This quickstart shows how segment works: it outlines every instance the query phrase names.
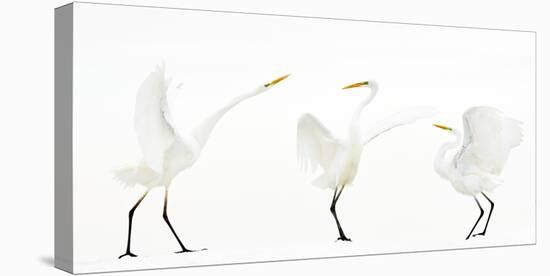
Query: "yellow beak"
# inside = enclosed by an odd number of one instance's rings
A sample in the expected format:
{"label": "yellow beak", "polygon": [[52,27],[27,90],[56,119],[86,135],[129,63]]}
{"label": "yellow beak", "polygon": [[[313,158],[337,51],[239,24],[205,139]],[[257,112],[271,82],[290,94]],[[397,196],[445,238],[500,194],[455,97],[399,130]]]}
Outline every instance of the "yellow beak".
{"label": "yellow beak", "polygon": [[286,74],[288,75],[285,75],[274,80],[264,85],[265,87],[269,87],[274,85],[282,81],[290,76],[290,74]]}
{"label": "yellow beak", "polygon": [[349,89],[353,88],[360,87],[368,85],[368,81],[364,82],[360,82],[352,84],[349,85],[342,88],[343,89]]}
{"label": "yellow beak", "polygon": [[433,124],[433,126],[437,127],[444,130],[450,131],[453,129],[451,128],[443,125],[437,124]]}

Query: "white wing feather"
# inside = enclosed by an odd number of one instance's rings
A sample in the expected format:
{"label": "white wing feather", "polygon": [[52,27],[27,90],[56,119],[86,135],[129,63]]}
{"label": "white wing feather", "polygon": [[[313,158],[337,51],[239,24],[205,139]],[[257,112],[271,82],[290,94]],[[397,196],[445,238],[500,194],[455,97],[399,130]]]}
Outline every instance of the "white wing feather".
{"label": "white wing feather", "polygon": [[299,119],[297,131],[297,152],[299,165],[305,170],[312,170],[314,173],[319,166],[320,166],[326,171],[329,167],[337,152],[339,150],[343,147],[343,143],[339,140],[335,138],[332,134],[317,118],[310,114],[305,114]]}
{"label": "white wing feather", "polygon": [[396,113],[377,123],[373,126],[368,129],[364,135],[363,145],[365,145],[380,135],[394,128],[405,125],[410,124],[420,119],[428,118],[433,116],[436,112],[434,108],[426,107],[416,107],[418,108],[413,108]]}
{"label": "white wing feather", "polygon": [[507,117],[497,109],[490,107],[472,107],[465,112],[463,116],[464,132],[464,141],[462,150],[456,156],[455,161],[458,168],[465,172],[481,171],[497,175],[500,174],[507,160],[510,150],[520,144],[522,140],[522,131],[521,122]]}
{"label": "white wing feather", "polygon": [[136,100],[135,113],[135,129],[137,133],[138,141],[143,154],[145,163],[152,169],[159,173],[163,171],[165,152],[172,144],[175,140],[175,135],[174,130],[168,121],[169,111],[166,99],[166,94],[170,80],[165,78],[165,70],[164,65],[160,65],[144,80],[139,89]]}

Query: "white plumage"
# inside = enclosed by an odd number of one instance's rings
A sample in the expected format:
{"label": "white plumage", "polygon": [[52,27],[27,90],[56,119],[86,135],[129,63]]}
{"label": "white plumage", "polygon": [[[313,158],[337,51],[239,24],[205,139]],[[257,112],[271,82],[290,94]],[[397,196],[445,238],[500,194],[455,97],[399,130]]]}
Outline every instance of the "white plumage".
{"label": "white plumage", "polygon": [[[511,149],[519,145],[522,140],[522,130],[520,122],[505,116],[501,111],[491,107],[482,106],[469,108],[463,115],[464,134],[461,138],[460,130],[454,129],[448,130],[457,137],[455,143],[447,143],[443,145],[435,161],[435,169],[442,177],[450,181],[458,192],[468,195],[475,195],[484,191],[490,191],[501,183],[500,175],[508,158]],[[459,148],[458,152],[452,157],[447,157],[447,152],[453,148]]]}
{"label": "white plumage", "polygon": [[457,165],[463,166],[466,172],[474,166],[478,169],[497,175],[501,173],[511,149],[519,145],[522,140],[522,133],[521,124],[519,121],[506,117],[499,111],[493,108],[487,107],[474,107],[466,111],[463,116],[464,130],[464,149],[457,157]]}
{"label": "white plumage", "polygon": [[397,127],[402,126],[413,123],[418,120],[424,118],[432,117],[435,113],[434,109],[430,107],[416,107],[400,111],[380,121],[369,127],[366,131],[363,136],[363,145],[366,145],[380,135],[392,129]]}
{"label": "white plumage", "polygon": [[315,117],[310,114],[305,114],[298,120],[297,135],[297,148],[298,164],[306,171],[316,172],[320,167],[321,173],[311,182],[315,186],[321,188],[329,188],[334,190],[331,211],[336,221],[339,233],[339,240],[349,241],[344,233],[336,215],[335,206],[345,186],[351,186],[357,173],[363,147],[381,134],[395,128],[432,115],[434,109],[416,109],[396,114],[369,128],[362,138],[360,127],[360,117],[362,109],[371,102],[377,94],[378,84],[374,81],[356,83],[343,88],[368,87],[372,89],[367,98],[360,103],[353,114],[349,130],[349,136],[345,139],[338,139]]}
{"label": "white plumage", "polygon": [[[353,138],[343,139],[336,138],[327,127],[322,124],[316,117],[310,114],[305,114],[301,116],[298,122],[297,135],[297,147],[298,165],[303,171],[315,173],[321,168],[322,172],[312,183],[313,185],[322,188],[329,188],[334,189],[343,185],[350,186],[357,170],[353,167],[358,167],[360,159],[357,154],[362,152],[363,147],[380,135],[394,128],[412,123],[420,119],[429,117],[434,114],[434,110],[430,108],[415,108],[402,111],[386,118],[369,127],[361,137],[361,145],[353,144]],[[359,132],[359,128],[355,131]]]}
{"label": "white plumage", "polygon": [[305,170],[315,172],[318,167],[322,167],[326,172],[334,159],[337,152],[344,150],[344,143],[336,138],[334,136],[316,117],[310,114],[304,114],[298,121],[297,141],[298,149],[298,158],[300,166]]}
{"label": "white plumage", "polygon": [[125,185],[127,187],[132,188],[138,184],[146,186],[152,186],[151,183],[154,183],[160,174],[155,171],[143,162],[142,162],[135,166],[129,166],[121,168],[116,170],[114,174],[114,178]]}
{"label": "white plumage", "polygon": [[181,135],[174,128],[170,121],[170,109],[167,99],[167,94],[171,81],[166,75],[164,63],[149,74],[139,87],[135,103],[134,126],[143,157],[142,161],[135,166],[126,167],[115,171],[115,178],[130,187],[139,184],[148,188],[159,186],[168,186],[173,178],[182,170],[192,165],[197,159],[201,149],[196,140],[188,134]]}
{"label": "white plumage", "polygon": [[138,184],[148,188],[130,211],[129,218],[129,227],[126,253],[118,257],[129,256],[135,257],[136,255],[130,252],[130,242],[133,213],[152,187],[165,187],[164,209],[163,216],[182,249],[180,252],[187,252],[192,251],[185,248],[168,220],[167,211],[167,204],[168,190],[175,176],[183,170],[192,166],[197,160],[215,126],[226,113],[238,104],[245,100],[265,92],[279,82],[285,79],[288,75],[284,76],[264,85],[260,85],[251,91],[235,98],[192,129],[189,133],[182,134],[177,132],[170,120],[171,116],[169,105],[167,101],[167,92],[170,86],[170,79],[166,77],[165,67],[163,63],[147,76],[138,89],[135,105],[134,125],[138,141],[143,157],[142,161],[135,166],[130,166],[116,170],[113,177],[130,188]]}
{"label": "white plumage", "polygon": [[156,68],[143,82],[138,91],[135,107],[134,120],[134,125],[140,147],[141,147],[145,163],[147,165],[156,172],[161,173],[164,167],[164,156],[166,152],[176,140],[176,134],[174,129],[167,119],[170,111],[167,101],[167,91],[171,81],[165,77],[165,67],[162,65]]}
{"label": "white plumage", "polygon": [[[468,235],[466,239],[470,238],[484,212],[476,196],[481,194],[490,202],[491,206],[486,225],[483,231],[472,236],[484,235],[488,225],[494,204],[485,193],[491,191],[503,182],[500,175],[510,154],[511,149],[520,145],[522,138],[521,122],[506,116],[500,111],[491,107],[482,106],[469,108],[463,115],[464,136],[459,130],[436,124],[435,126],[447,131],[455,136],[455,141],[446,143],[441,146],[434,161],[434,168],[441,177],[449,181],[457,192],[474,197],[478,206],[481,210],[481,214],[476,223]],[[452,149],[458,150],[454,156],[447,156]]]}

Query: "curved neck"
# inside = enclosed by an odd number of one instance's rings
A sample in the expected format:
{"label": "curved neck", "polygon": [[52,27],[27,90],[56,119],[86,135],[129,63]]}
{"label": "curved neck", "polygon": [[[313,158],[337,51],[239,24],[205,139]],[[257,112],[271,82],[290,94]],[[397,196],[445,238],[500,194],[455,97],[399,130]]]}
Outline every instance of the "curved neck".
{"label": "curved neck", "polygon": [[434,162],[434,167],[436,171],[440,176],[444,178],[449,179],[451,172],[455,169],[452,159],[447,159],[446,156],[449,151],[457,148],[461,146],[462,142],[462,136],[460,132],[455,129],[452,133],[455,137],[454,141],[444,143],[440,147],[436,155]]}
{"label": "curved neck", "polygon": [[361,102],[356,108],[353,113],[350,125],[350,141],[352,142],[356,142],[360,144],[361,144],[360,121],[361,114],[363,110],[375,97],[377,93],[377,87],[371,87],[371,92],[368,97]]}
{"label": "curved neck", "polygon": [[218,122],[227,112],[240,103],[245,100],[255,96],[267,90],[263,85],[250,92],[246,93],[234,98],[230,101],[224,106],[216,112],[207,118],[198,126],[193,129],[193,134],[199,145],[203,147],[206,143],[210,134]]}

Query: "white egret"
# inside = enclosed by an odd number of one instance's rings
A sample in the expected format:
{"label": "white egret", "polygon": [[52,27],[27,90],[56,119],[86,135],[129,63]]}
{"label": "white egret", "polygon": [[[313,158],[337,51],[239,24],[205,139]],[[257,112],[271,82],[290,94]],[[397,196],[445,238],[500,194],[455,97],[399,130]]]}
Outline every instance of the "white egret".
{"label": "white egret", "polygon": [[349,128],[348,138],[344,139],[338,139],[315,117],[310,114],[303,114],[299,120],[297,130],[297,152],[299,164],[306,170],[316,171],[319,166],[323,172],[313,180],[312,185],[322,188],[329,188],[334,190],[330,210],[336,222],[339,234],[338,240],[351,241],[345,234],[336,214],[336,204],[339,199],[344,188],[351,185],[357,173],[363,147],[379,135],[396,127],[410,123],[422,118],[432,115],[432,110],[420,109],[409,112],[402,112],[388,118],[369,128],[365,136],[361,136],[360,120],[361,112],[376,96],[378,89],[377,83],[372,80],[355,83],[342,88],[347,89],[365,87],[370,88],[371,92],[354,110]]}
{"label": "white egret", "polygon": [[[436,156],[434,164],[435,171],[443,178],[449,181],[457,192],[473,197],[480,210],[480,215],[466,238],[485,235],[494,207],[494,202],[484,193],[491,191],[503,181],[499,176],[507,160],[511,149],[519,145],[522,140],[522,130],[520,121],[509,118],[495,108],[482,106],[469,108],[463,115],[464,135],[457,129],[437,124],[435,126],[448,132],[455,136],[455,141],[445,143],[441,146]],[[473,235],[472,234],[484,214],[484,210],[478,199],[479,194],[483,195],[490,204],[490,208],[486,223],[483,231]],[[446,157],[450,150],[458,150],[453,157]]]}
{"label": "white egret", "polygon": [[126,167],[115,172],[115,178],[128,186],[142,185],[147,189],[129,211],[129,222],[126,252],[119,257],[129,256],[136,257],[130,250],[133,215],[136,209],[153,187],[165,187],[163,214],[164,219],[182,249],[175,253],[193,252],[184,246],[171,224],[167,214],[168,191],[174,177],[183,170],[189,168],[196,162],[210,135],[217,122],[231,109],[243,101],[265,92],[281,81],[288,77],[288,75],[278,78],[268,83],[255,88],[251,91],[235,98],[194,128],[188,133],[178,133],[170,121],[170,110],[166,98],[170,80],[166,78],[164,65],[160,65],[144,80],[138,91],[135,108],[135,128],[138,140],[144,159],[136,166]]}

